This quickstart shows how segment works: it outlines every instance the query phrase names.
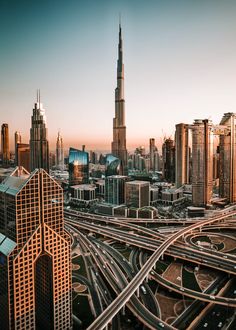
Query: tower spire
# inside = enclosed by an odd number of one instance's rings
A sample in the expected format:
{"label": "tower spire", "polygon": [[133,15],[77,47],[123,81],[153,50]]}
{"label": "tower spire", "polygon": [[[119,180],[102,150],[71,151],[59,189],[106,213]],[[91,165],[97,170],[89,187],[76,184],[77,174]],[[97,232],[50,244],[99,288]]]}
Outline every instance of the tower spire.
{"label": "tower spire", "polygon": [[118,53],[117,70],[117,75],[119,79],[119,76],[123,76],[123,48],[122,33],[121,20],[119,23],[119,38],[118,49]]}
{"label": "tower spire", "polygon": [[126,172],[127,162],[126,136],[125,115],[125,111],[124,88],[124,70],[123,57],[122,32],[121,23],[121,19],[119,16],[119,36],[118,49],[117,72],[117,86],[115,90],[115,116],[113,120],[113,133],[112,150],[112,154],[120,159],[121,163],[121,169],[120,174],[124,174]]}
{"label": "tower spire", "polygon": [[30,140],[30,161],[31,165],[30,166],[32,171],[37,168],[42,168],[49,172],[49,151],[47,135],[46,119],[45,112],[43,108],[43,104],[40,103],[40,89],[37,89],[37,101],[34,105],[33,112],[31,119]]}

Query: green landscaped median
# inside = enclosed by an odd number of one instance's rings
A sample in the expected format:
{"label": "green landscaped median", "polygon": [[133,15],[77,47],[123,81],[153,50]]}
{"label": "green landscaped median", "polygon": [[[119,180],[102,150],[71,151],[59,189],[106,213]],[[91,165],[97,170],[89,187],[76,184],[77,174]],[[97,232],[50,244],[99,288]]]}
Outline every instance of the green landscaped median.
{"label": "green landscaped median", "polygon": [[182,273],[182,281],[183,287],[196,291],[201,292],[201,290],[197,282],[194,272],[191,272],[187,271],[183,266]]}

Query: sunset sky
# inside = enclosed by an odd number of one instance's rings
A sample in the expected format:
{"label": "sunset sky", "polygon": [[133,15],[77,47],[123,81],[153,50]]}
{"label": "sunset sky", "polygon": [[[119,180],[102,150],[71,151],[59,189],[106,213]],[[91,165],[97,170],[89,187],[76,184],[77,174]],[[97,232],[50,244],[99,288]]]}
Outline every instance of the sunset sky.
{"label": "sunset sky", "polygon": [[195,118],[209,118],[218,124],[224,112],[236,112],[236,0],[125,0],[121,1],[105,0],[63,0],[17,1],[1,0],[0,5],[0,125],[4,122],[9,124],[11,143],[13,147],[13,135],[16,130],[21,131],[24,142],[28,142],[32,110],[36,97],[36,89],[41,88],[41,98],[46,112],[49,137],[51,149],[55,149],[57,130],[61,130],[65,146],[79,147],[84,143],[87,149],[109,150],[112,137],[112,119],[114,115],[114,90],[116,86],[116,70],[119,14],[121,12],[124,46],[125,85],[127,144],[130,150],[139,145],[147,145],[149,137],[155,137],[159,146],[164,136],[174,136],[175,124],[182,122],[192,123]]}

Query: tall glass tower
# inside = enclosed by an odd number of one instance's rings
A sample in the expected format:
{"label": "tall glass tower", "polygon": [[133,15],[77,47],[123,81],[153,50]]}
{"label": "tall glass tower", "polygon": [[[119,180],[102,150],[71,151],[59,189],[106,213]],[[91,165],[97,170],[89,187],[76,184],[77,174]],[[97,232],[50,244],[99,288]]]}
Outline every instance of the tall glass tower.
{"label": "tall glass tower", "polygon": [[0,303],[0,312],[1,328],[5,330],[40,329],[47,329],[54,330],[59,329],[72,330],[71,267],[71,242],[70,237],[64,229],[63,202],[63,190],[48,174],[45,170],[41,169],[34,170],[31,174],[22,167],[17,167],[10,176],[0,184]]}
{"label": "tall glass tower", "polygon": [[64,152],[62,136],[61,135],[59,131],[58,133],[56,145],[56,167],[61,170],[65,169],[64,168]]}
{"label": "tall glass tower", "polygon": [[14,137],[15,135],[15,164],[17,167],[18,163],[17,155],[18,151],[17,153],[18,144],[21,144],[21,136],[20,132],[16,131]]}
{"label": "tall glass tower", "polygon": [[37,168],[42,168],[48,172],[49,172],[49,147],[47,137],[46,118],[42,103],[40,103],[40,90],[37,93],[37,101],[34,106],[33,110],[33,114],[31,118],[30,141],[30,153],[31,171]]}
{"label": "tall glass tower", "polygon": [[7,166],[9,165],[10,157],[9,140],[9,128],[7,123],[3,123],[1,127],[1,144],[2,158],[2,162],[3,166]]}
{"label": "tall glass tower", "polygon": [[81,184],[85,184],[89,182],[89,155],[87,152],[71,148],[70,147],[69,152],[69,182],[70,186],[75,185]]}
{"label": "tall glass tower", "polygon": [[120,174],[125,174],[127,170],[127,160],[126,137],[125,114],[124,86],[124,74],[123,53],[122,36],[121,25],[119,25],[119,39],[118,50],[117,73],[117,86],[115,90],[115,118],[113,118],[113,141],[111,145],[112,154],[120,159],[121,163],[120,170]]}

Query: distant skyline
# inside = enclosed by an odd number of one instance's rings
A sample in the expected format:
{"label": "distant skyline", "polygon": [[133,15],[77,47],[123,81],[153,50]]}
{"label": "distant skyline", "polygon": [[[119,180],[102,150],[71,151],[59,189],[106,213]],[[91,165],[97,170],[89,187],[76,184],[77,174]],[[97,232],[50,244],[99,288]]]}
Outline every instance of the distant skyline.
{"label": "distant skyline", "polygon": [[1,1],[0,14],[1,66],[0,103],[0,124],[5,122],[9,125],[11,149],[14,148],[14,131],[21,131],[23,143],[28,143],[31,124],[32,109],[36,100],[36,89],[40,88],[42,102],[46,111],[47,123],[51,151],[56,149],[57,130],[61,131],[65,148],[70,146],[78,148],[85,144],[87,149],[110,150],[112,138],[112,120],[115,111],[114,92],[116,85],[116,77],[119,13],[121,13],[124,47],[125,90],[127,138],[128,149],[132,150],[139,145],[148,145],[148,139],[154,137],[159,147],[164,135],[174,137],[175,124],[182,122],[191,123],[197,118],[209,118],[218,124],[224,112],[236,112],[236,1],[204,0],[146,0],[129,0],[117,1],[113,0],[27,1]]}

